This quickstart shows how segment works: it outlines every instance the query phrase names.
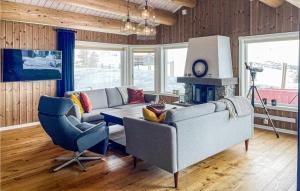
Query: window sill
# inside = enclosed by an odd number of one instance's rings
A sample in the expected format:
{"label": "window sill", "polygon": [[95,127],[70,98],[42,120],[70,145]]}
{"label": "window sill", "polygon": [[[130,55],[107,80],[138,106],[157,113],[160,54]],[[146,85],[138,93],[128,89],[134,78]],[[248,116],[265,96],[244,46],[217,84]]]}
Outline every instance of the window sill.
{"label": "window sill", "polygon": [[180,96],[175,94],[169,93],[160,93],[157,95],[165,96],[176,97],[180,97]]}
{"label": "window sill", "polygon": [[[266,108],[269,109],[275,110],[286,111],[294,112],[298,112],[298,107],[296,106],[292,107],[294,106],[290,106],[280,105],[276,106],[266,105]],[[261,104],[257,103],[255,103],[255,107],[263,108],[263,106]]]}

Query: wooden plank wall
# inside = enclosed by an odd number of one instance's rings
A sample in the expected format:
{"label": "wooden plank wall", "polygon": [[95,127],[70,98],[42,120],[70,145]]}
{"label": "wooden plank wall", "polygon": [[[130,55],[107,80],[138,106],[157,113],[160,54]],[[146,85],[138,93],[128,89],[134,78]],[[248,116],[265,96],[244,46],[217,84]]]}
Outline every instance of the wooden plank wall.
{"label": "wooden plank wall", "polygon": [[[30,82],[22,82],[0,83],[0,127],[27,123],[37,121],[37,108],[40,95],[56,95],[56,81],[32,81]],[[12,22],[0,21],[1,28],[0,33],[0,40],[1,48],[31,49],[53,50],[56,46],[56,34],[52,27],[30,24]]]}
{"label": "wooden plank wall", "polygon": [[76,40],[86,41],[97,42],[106,43],[123,44],[128,44],[128,37],[125,35],[114,34],[97,32],[81,30],[78,30],[76,34]]}
{"label": "wooden plank wall", "polygon": [[[278,120],[273,120],[275,127],[278,127],[287,130],[293,131],[297,131],[297,112],[284,111],[280,110],[270,110],[270,109],[268,110],[271,116],[275,116],[289,118],[296,119],[296,123],[292,123]],[[257,124],[272,127],[271,123],[269,122],[268,124],[264,124],[264,120],[263,118],[259,118],[255,117],[255,124]],[[255,107],[255,112],[258,113],[265,114],[263,108],[257,107],[256,109]]]}
{"label": "wooden plank wall", "polygon": [[[41,95],[48,95],[52,96],[56,95],[56,81],[32,81],[30,82],[24,82],[0,83],[0,127],[23,124],[38,121],[37,112],[38,102]],[[56,49],[56,34],[55,27],[31,24],[6,21],[0,20],[0,48],[31,49],[52,50]],[[108,43],[127,44],[127,36],[88,31],[78,30],[76,34],[76,39],[78,40]]]}
{"label": "wooden plank wall", "polygon": [[[186,42],[189,38],[213,35],[223,35],[231,37],[231,47],[233,63],[233,73],[237,78],[239,75],[239,46],[238,37],[243,36],[297,31],[299,30],[300,14],[300,9],[286,2],[280,7],[276,9],[271,8],[262,3],[257,0],[250,1],[248,0],[198,0],[198,3],[196,7],[192,9],[188,9],[188,14],[184,16],[180,15],[180,10],[177,12],[178,22],[175,26],[159,26],[158,33],[158,43],[166,44],[171,43]],[[270,110],[270,114],[278,116],[292,118],[297,118],[297,113],[288,111]],[[278,127],[289,130],[296,130],[297,125],[293,123],[275,121],[275,125]],[[258,118],[255,120],[257,124],[263,125],[263,120]],[[258,108],[255,112],[259,113],[263,113],[263,110]]]}
{"label": "wooden plank wall", "polygon": [[250,34],[252,35],[267,34],[276,33],[289,32],[298,31],[299,29],[300,13],[300,9],[292,5],[286,1],[283,5],[276,9],[269,7],[262,3],[257,0],[251,1],[251,9],[250,7],[251,13]]}
{"label": "wooden plank wall", "polygon": [[128,44],[133,45],[154,45],[159,43],[159,36],[157,35],[155,39],[151,40],[139,40],[137,37],[137,35],[129,35],[128,38]]}

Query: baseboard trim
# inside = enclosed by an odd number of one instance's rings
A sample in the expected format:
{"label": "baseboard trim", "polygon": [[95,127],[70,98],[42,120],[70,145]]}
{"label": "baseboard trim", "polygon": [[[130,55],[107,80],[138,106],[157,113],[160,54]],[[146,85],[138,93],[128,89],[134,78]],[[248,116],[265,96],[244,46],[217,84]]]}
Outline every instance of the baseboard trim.
{"label": "baseboard trim", "polygon": [[[280,128],[276,128],[278,132],[283,133],[295,135],[297,135],[297,131],[294,131]],[[266,126],[262,125],[254,124],[254,127],[257,128],[266,130],[273,131],[273,128],[269,126]]]}
{"label": "baseboard trim", "polygon": [[11,130],[22,128],[32,127],[35,126],[40,125],[40,122],[32,122],[34,123],[29,123],[17,125],[8,126],[4,127],[0,127],[0,132]]}

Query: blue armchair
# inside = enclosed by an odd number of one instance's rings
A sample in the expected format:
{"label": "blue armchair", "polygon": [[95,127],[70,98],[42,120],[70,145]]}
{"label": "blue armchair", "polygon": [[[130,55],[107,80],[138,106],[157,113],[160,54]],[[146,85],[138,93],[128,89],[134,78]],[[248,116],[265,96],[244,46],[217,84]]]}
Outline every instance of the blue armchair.
{"label": "blue armchair", "polygon": [[39,111],[38,116],[41,124],[46,133],[50,136],[54,144],[58,145],[67,150],[72,151],[76,154],[72,157],[61,157],[56,159],[59,160],[67,161],[53,170],[55,172],[72,163],[77,162],[82,171],[86,169],[80,161],[85,160],[98,160],[102,157],[86,157],[81,155],[87,150],[101,154],[105,154],[107,149],[109,138],[108,140],[109,132],[108,127],[104,123],[100,123],[96,125],[91,124],[87,123],[81,123],[78,119],[73,116],[66,116],[69,110],[73,107],[73,103],[70,99],[66,98],[59,98],[53,97],[43,96],[40,98],[38,110]]}

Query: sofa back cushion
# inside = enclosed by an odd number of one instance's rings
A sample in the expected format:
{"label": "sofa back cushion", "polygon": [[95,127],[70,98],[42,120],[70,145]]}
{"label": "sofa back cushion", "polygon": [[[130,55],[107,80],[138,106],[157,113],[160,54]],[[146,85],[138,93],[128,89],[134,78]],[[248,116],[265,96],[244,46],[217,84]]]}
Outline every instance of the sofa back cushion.
{"label": "sofa back cushion", "polygon": [[107,96],[106,93],[105,89],[97,89],[99,90],[96,90],[82,91],[85,92],[88,96],[92,105],[93,110],[94,109],[98,109],[107,108],[108,106]]}
{"label": "sofa back cushion", "polygon": [[71,94],[69,98],[71,99],[73,103],[79,107],[80,113],[84,113],[84,109],[81,102],[80,98],[81,97],[76,94]]}
{"label": "sofa back cushion", "polygon": [[89,98],[90,101],[93,109],[97,109],[108,108],[108,102],[107,98],[106,91],[105,89],[98,89],[94,90],[78,91],[73,91],[65,92],[65,97],[69,98],[70,96],[71,95],[75,93],[80,94],[80,92],[82,92],[86,93]]}
{"label": "sofa back cushion", "polygon": [[80,92],[80,96],[82,105],[86,113],[88,113],[92,111],[92,104],[88,96],[85,92]]}
{"label": "sofa back cushion", "polygon": [[118,89],[119,88],[107,88],[105,89],[106,91],[108,103],[108,107],[113,107],[123,105],[123,100],[121,95]]}
{"label": "sofa back cushion", "polygon": [[207,103],[205,104],[201,104],[189,107],[180,108],[168,110],[166,113],[165,123],[170,124],[180,121],[205,115],[210,114],[215,112],[215,104],[211,103]]}
{"label": "sofa back cushion", "polygon": [[133,89],[129,88],[127,89],[128,91],[128,95],[129,99],[128,103],[130,104],[134,104],[145,103],[145,98],[144,93],[142,89]]}

